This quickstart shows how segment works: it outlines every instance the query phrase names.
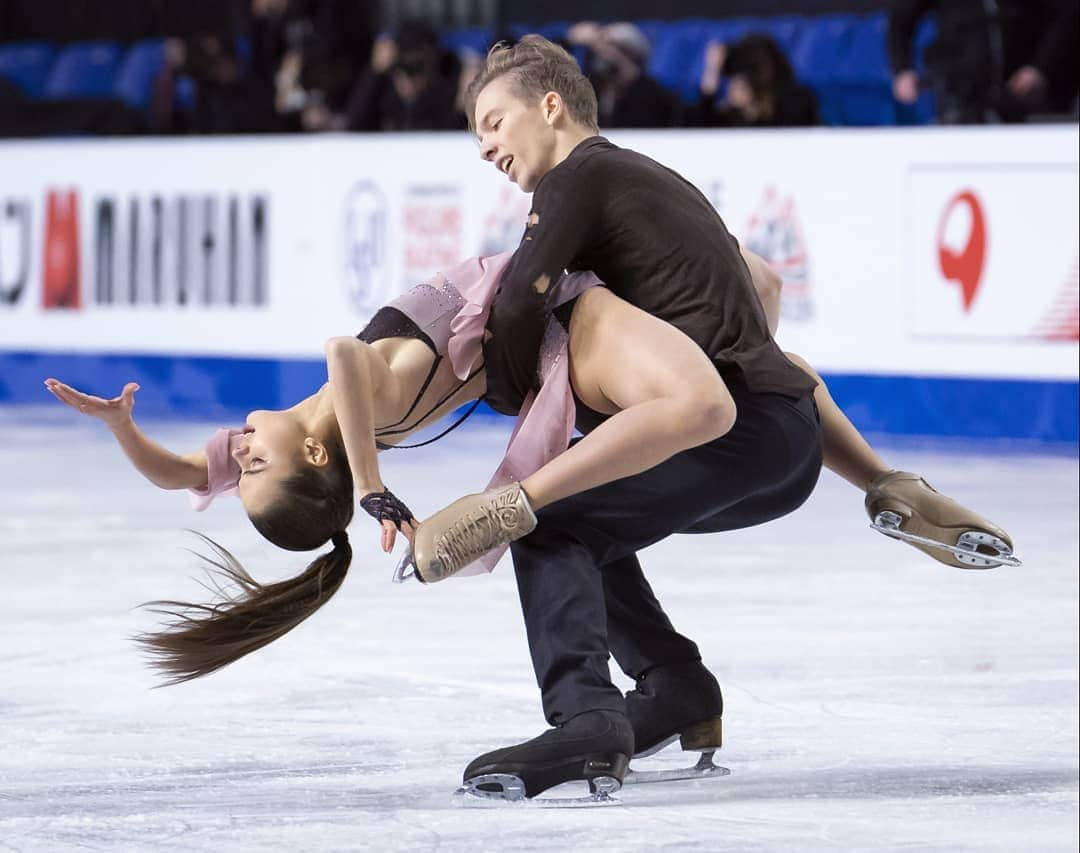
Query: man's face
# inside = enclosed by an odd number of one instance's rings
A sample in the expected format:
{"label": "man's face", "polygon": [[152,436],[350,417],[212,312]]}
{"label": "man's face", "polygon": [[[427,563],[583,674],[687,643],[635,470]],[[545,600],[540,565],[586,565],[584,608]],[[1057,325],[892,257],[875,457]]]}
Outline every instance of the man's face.
{"label": "man's face", "polygon": [[498,170],[505,174],[525,192],[532,192],[539,181],[555,164],[556,137],[553,122],[556,113],[549,108],[549,96],[537,99],[534,103],[523,100],[516,95],[509,77],[503,76],[486,85],[478,96],[475,109],[476,126],[482,158],[493,163]]}

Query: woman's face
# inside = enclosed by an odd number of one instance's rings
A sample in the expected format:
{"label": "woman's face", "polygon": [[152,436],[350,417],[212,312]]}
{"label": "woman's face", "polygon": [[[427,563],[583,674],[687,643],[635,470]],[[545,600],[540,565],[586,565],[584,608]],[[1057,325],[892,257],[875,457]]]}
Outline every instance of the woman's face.
{"label": "woman's face", "polygon": [[303,460],[303,451],[306,435],[296,418],[286,411],[274,411],[256,410],[248,415],[243,435],[235,436],[231,444],[231,455],[240,467],[239,495],[248,515],[258,514],[279,495],[282,484],[294,474]]}
{"label": "woman's face", "polygon": [[727,100],[731,106],[746,111],[753,110],[756,106],[756,98],[748,78],[742,74],[736,74],[729,79],[727,94]]}

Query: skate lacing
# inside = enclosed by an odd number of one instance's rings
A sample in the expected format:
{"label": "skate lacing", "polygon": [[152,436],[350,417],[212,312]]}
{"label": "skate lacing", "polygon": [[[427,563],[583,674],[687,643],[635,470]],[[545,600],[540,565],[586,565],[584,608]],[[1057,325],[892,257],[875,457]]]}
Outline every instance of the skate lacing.
{"label": "skate lacing", "polygon": [[489,502],[478,507],[454,523],[438,539],[435,549],[436,554],[444,566],[444,570],[450,573],[456,572],[494,548],[513,541],[524,526],[521,511],[516,503],[518,495],[515,491],[498,494]]}

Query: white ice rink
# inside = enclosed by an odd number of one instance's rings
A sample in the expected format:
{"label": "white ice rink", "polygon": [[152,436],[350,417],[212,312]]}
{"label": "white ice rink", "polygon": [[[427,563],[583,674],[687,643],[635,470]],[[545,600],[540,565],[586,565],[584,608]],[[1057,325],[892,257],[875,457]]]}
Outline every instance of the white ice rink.
{"label": "white ice rink", "polygon": [[[184,495],[157,491],[129,469],[101,425],[64,412],[7,411],[0,415],[0,602],[0,850],[248,851],[395,850],[1077,850],[1078,798],[1078,467],[1076,458],[937,454],[906,449],[887,456],[1011,530],[1025,566],[986,572],[953,570],[868,530],[857,492],[827,473],[806,507],[778,524],[731,534],[674,538],[647,552],[642,562],[676,625],[696,639],[725,689],[726,779],[623,789],[619,807],[567,810],[527,808],[463,809],[450,796],[466,763],[482,751],[536,735],[544,728],[508,562],[490,577],[451,581],[432,588],[390,585],[392,561],[376,549],[376,525],[359,515],[351,528],[356,556],[351,576],[328,606],[282,641],[202,681],[159,690],[128,637],[156,623],[135,604],[154,598],[199,598],[191,526],[229,546],[262,581],[296,573],[303,563],[259,540],[235,501],[226,499],[200,516],[189,511]],[[384,479],[422,516],[487,480],[505,435],[490,428],[461,431],[437,446],[384,458]],[[178,449],[192,449],[206,439],[206,426],[149,424],[148,431]]]}

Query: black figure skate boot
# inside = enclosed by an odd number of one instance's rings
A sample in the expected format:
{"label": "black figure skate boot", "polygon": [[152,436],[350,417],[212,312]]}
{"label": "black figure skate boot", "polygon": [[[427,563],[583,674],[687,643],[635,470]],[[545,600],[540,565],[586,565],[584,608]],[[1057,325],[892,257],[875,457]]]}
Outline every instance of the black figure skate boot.
{"label": "black figure skate boot", "polygon": [[651,756],[678,739],[683,751],[700,752],[700,759],[695,767],[673,770],[630,770],[625,779],[626,784],[687,779],[727,775],[730,771],[713,763],[713,756],[722,744],[722,726],[723,698],[717,680],[699,660],[653,667],[637,679],[637,687],[626,695],[627,712],[635,733],[635,759]]}
{"label": "black figure skate boot", "polygon": [[583,713],[527,742],[486,753],[470,763],[463,775],[463,785],[458,794],[489,800],[518,801],[532,798],[549,789],[568,781],[581,780],[588,782],[591,796],[583,799],[549,799],[536,802],[545,805],[572,805],[614,802],[609,795],[620,788],[633,750],[633,731],[627,717],[615,711],[595,710]]}

